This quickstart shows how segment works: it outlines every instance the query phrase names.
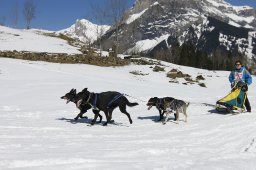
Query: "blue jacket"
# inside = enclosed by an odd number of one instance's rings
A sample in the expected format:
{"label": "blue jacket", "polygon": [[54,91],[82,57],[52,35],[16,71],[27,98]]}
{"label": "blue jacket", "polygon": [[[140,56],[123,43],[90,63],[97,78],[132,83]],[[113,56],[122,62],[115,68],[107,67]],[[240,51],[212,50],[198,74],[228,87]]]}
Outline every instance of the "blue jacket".
{"label": "blue jacket", "polygon": [[243,65],[239,70],[236,69],[231,72],[229,76],[229,79],[230,83],[233,83],[237,81],[238,83],[238,81],[242,81],[247,84],[250,85],[252,82],[252,78],[250,74],[245,68]]}

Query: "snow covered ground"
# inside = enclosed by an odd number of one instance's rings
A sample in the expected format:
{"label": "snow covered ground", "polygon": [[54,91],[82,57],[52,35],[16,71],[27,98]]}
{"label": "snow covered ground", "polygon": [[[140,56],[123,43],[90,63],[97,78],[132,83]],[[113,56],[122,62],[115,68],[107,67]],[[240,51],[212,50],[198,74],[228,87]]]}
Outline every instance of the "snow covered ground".
{"label": "snow covered ground", "polygon": [[[50,37],[42,34],[43,33],[38,30],[24,30],[14,29],[2,26],[0,26],[0,51],[8,50],[11,51],[13,50],[20,51],[43,52],[56,53],[80,54],[81,52],[75,47],[69,45],[66,41],[59,38],[54,37]],[[42,31],[47,33],[49,31]]]}
{"label": "snow covered ground", "polygon": [[[215,104],[216,100],[225,95],[229,92],[228,73],[222,71],[214,72],[169,64],[167,64],[166,71],[176,68],[195,77],[200,73],[206,78],[205,83],[208,88],[203,88],[197,85],[186,85],[169,83],[165,72],[153,72],[149,66],[141,66],[133,65],[122,67],[110,67],[106,68],[88,65],[81,65],[57,64],[0,58],[0,170],[16,169],[21,170],[57,170],[112,169],[137,169],[174,170],[178,169],[197,170],[231,170],[235,169],[244,170],[253,170],[256,166],[256,105],[255,101],[256,93],[256,82],[250,86],[249,95],[253,112],[236,115],[214,113],[212,107],[206,106],[200,103]],[[78,111],[73,103],[67,104],[59,98],[74,87],[79,91],[88,86],[90,91],[98,92],[114,90],[128,94],[134,98],[128,97],[131,102],[139,102],[139,106],[127,109],[131,116],[134,123],[130,125],[126,116],[116,109],[113,114],[114,124],[109,124],[106,128],[99,124],[92,127],[87,126],[93,116],[90,110],[87,114],[89,120],[79,119],[76,123],[73,119],[79,111]],[[158,117],[158,112],[154,107],[148,112],[145,101],[154,96],[170,96],[192,102],[188,110],[188,123],[183,122],[183,114],[179,123],[175,124],[171,119],[166,125],[155,121]],[[145,76],[136,76],[128,73],[135,70],[150,74]]]}

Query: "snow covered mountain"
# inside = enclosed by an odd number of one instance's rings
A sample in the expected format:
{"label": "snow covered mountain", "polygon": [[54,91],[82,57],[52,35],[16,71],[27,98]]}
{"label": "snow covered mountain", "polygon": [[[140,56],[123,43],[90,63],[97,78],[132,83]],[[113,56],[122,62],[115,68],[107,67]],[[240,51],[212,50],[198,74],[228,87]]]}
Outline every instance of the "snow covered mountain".
{"label": "snow covered mountain", "polygon": [[74,24],[70,27],[69,28],[58,31],[57,33],[61,33],[68,36],[72,38],[78,39],[83,42],[87,43],[91,43],[95,41],[98,37],[103,35],[110,27],[111,26],[105,25],[100,25],[94,24],[91,22],[85,19],[80,19],[82,20],[76,20],[76,23]]}
{"label": "snow covered mountain", "polygon": [[[136,0],[134,7],[127,11],[122,20],[119,24],[120,28],[118,37],[121,43],[120,48],[123,52],[134,53],[143,51],[148,53],[154,49],[157,45],[159,49],[169,48],[173,42],[179,42],[180,45],[186,42],[191,41],[198,48],[210,53],[217,49],[238,51],[246,54],[251,57],[256,54],[256,11],[254,8],[247,6],[233,6],[223,0]],[[113,41],[114,35],[114,27],[112,27],[106,34],[104,38],[104,48],[110,48],[110,42]]]}

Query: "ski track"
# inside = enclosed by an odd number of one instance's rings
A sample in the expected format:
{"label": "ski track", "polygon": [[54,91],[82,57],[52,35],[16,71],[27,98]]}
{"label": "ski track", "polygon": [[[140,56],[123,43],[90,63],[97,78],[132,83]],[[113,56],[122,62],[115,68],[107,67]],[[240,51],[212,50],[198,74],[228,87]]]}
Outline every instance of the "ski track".
{"label": "ski track", "polygon": [[[86,65],[70,65],[52,64],[41,62],[32,62],[0,58],[0,66],[3,74],[0,74],[1,91],[0,104],[0,169],[7,170],[12,169],[27,170],[60,169],[64,170],[83,169],[155,169],[159,170],[180,169],[194,170],[237,169],[255,169],[256,147],[256,128],[255,113],[245,113],[236,115],[226,114],[215,114],[212,107],[201,103],[213,103],[220,94],[226,95],[224,88],[219,94],[215,91],[209,92],[208,97],[200,98],[197,94],[210,89],[203,89],[196,86],[190,86],[198,90],[202,89],[202,92],[190,92],[186,86],[179,85],[180,90],[187,94],[180,94],[181,98],[188,100],[195,99],[188,109],[188,123],[184,122],[183,114],[180,115],[180,121],[177,125],[171,117],[165,126],[156,121],[158,117],[158,111],[154,108],[148,111],[145,102],[152,96],[165,95],[170,85],[162,81],[163,87],[157,91],[153,88],[159,83],[146,86],[151,78],[161,77],[161,75],[150,71],[142,66],[127,66],[123,68],[103,68]],[[126,116],[116,109],[113,114],[114,123],[104,127],[100,123],[92,127],[88,126],[93,116],[90,110],[86,114],[90,119],[72,120],[79,112],[73,103],[67,105],[59,98],[72,88],[80,89],[87,87],[93,91],[102,91],[112,87],[118,91],[123,90],[135,98],[128,97],[129,100],[139,102],[139,106],[127,109],[131,116],[134,123],[130,125]],[[131,67],[135,67],[150,72],[150,77],[143,77],[144,81],[142,82],[129,74]],[[170,90],[170,94],[178,95],[177,89]],[[103,74],[107,72],[112,75],[113,80],[108,79],[112,76]],[[227,77],[223,76],[218,78],[224,81]],[[256,97],[253,91],[249,97]],[[252,99],[251,104],[254,109],[255,103]],[[102,112],[103,124],[106,118]],[[254,83],[250,90],[256,89]],[[115,77],[121,77],[115,82]],[[219,86],[225,86],[222,82]],[[146,89],[137,90],[142,87]]]}

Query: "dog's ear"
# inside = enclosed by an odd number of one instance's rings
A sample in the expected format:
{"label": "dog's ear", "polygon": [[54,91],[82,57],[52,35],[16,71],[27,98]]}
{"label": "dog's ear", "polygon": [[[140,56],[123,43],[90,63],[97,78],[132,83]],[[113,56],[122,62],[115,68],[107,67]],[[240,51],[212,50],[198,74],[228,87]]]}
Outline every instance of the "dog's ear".
{"label": "dog's ear", "polygon": [[71,93],[76,94],[76,89],[72,88],[70,92]]}
{"label": "dog's ear", "polygon": [[87,88],[85,88],[81,91],[83,92],[87,92]]}

